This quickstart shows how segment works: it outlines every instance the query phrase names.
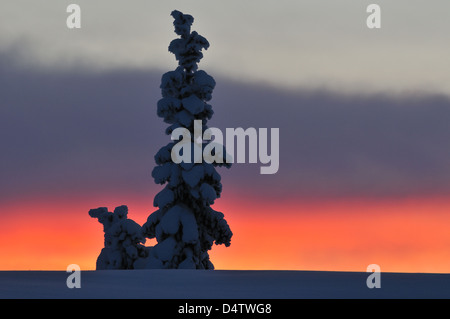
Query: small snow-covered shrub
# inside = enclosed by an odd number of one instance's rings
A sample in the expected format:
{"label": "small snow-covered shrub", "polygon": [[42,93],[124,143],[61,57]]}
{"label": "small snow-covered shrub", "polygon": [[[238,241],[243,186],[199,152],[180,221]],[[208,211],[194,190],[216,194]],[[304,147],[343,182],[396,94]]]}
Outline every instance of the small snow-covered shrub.
{"label": "small snow-covered shrub", "polygon": [[127,218],[128,210],[127,206],[123,205],[115,208],[114,212],[110,213],[106,207],[102,207],[90,210],[89,215],[94,218],[97,218],[100,223],[103,224],[104,236],[104,247],[98,257],[96,264],[96,269],[135,269],[134,263],[139,259],[147,257],[150,248],[142,245],[146,241],[143,235],[141,226],[132,220]]}

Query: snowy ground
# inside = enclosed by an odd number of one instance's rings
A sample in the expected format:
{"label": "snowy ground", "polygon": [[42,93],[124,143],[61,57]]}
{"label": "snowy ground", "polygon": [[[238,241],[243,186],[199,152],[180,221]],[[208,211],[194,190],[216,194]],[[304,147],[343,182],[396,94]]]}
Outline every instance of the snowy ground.
{"label": "snowy ground", "polygon": [[61,271],[0,271],[0,298],[142,298],[211,299],[222,298],[226,299],[317,298],[450,298],[450,274],[425,274],[381,273],[381,288],[368,289],[365,282],[370,273],[345,272],[293,271],[238,271],[224,270],[206,271],[184,270],[105,270],[101,271],[81,271],[81,288],[69,289],[66,284],[68,273]]}

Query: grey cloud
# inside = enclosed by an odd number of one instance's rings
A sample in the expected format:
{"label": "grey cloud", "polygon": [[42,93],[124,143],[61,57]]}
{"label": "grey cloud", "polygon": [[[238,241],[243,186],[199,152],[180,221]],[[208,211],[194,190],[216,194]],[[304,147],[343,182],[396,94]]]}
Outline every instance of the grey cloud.
{"label": "grey cloud", "polygon": [[[209,125],[224,129],[228,127],[280,127],[280,169],[276,175],[259,175],[259,164],[235,164],[230,170],[220,169],[223,178],[224,192],[238,188],[250,193],[276,197],[379,196],[405,196],[421,194],[449,195],[450,189],[450,172],[448,139],[450,135],[450,100],[440,96],[413,95],[392,97],[379,95],[353,96],[320,91],[285,91],[258,84],[247,84],[235,82],[215,76],[217,84],[211,101],[215,114]],[[60,71],[46,71],[12,67],[5,57],[0,62],[0,125],[1,164],[0,198],[47,193],[63,194],[98,191],[116,193],[122,191],[150,195],[160,187],[153,183],[150,173],[154,165],[153,155],[170,140],[164,133],[166,125],[156,115],[156,103],[160,96],[159,84],[161,72],[121,70],[93,73],[86,70]]]}
{"label": "grey cloud", "polygon": [[[423,96],[415,94],[394,97],[381,95],[361,96],[342,95],[319,91],[311,92],[283,92],[265,87],[235,86],[222,92],[233,92],[229,105],[234,105],[238,110],[231,112],[225,112],[217,117],[232,124],[237,114],[243,118],[242,122],[247,122],[257,127],[280,127],[280,170],[278,175],[272,177],[277,187],[285,188],[290,195],[294,192],[299,196],[398,196],[438,194],[447,194],[450,189],[450,150],[447,145],[450,134],[450,103],[447,98],[440,96]],[[222,105],[230,94],[215,95],[217,109],[223,110],[227,107]],[[259,176],[257,185],[265,185],[264,176]]]}

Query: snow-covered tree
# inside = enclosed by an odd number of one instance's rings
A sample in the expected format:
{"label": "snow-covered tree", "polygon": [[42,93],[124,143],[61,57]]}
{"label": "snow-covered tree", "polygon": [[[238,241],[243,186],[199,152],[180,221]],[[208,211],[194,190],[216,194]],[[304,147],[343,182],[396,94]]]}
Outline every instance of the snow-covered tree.
{"label": "snow-covered tree", "polygon": [[[222,188],[220,176],[214,166],[229,166],[225,161],[218,163],[194,162],[193,156],[190,163],[184,162],[177,164],[172,161],[171,152],[176,142],[171,142],[159,150],[155,156],[156,166],[151,174],[156,183],[167,185],[154,197],[154,206],[159,208],[149,216],[147,221],[142,227],[143,235],[149,238],[156,238],[157,243],[150,251],[145,263],[144,268],[168,268],[213,269],[208,253],[214,243],[229,246],[232,234],[223,214],[211,208],[215,199],[220,197]],[[165,133],[169,135],[177,128],[186,128],[191,134],[192,155],[196,144],[194,140],[194,120],[202,120],[202,134],[207,128],[206,122],[214,115],[211,105],[207,103],[212,97],[212,92],[216,84],[213,78],[204,71],[198,69],[197,64],[203,56],[202,50],[209,47],[208,41],[192,29],[193,17],[174,10],[171,14],[174,19],[175,33],[181,37],[171,41],[169,48],[179,62],[179,66],[174,70],[163,74],[161,82],[162,98],[157,103],[157,113],[169,126]],[[204,149],[207,143],[199,146]]]}
{"label": "snow-covered tree", "polygon": [[128,210],[127,206],[123,205],[115,208],[114,213],[108,212],[107,207],[102,207],[88,211],[90,216],[97,219],[104,227],[104,247],[97,259],[96,266],[96,270],[107,269],[134,269],[136,261],[146,258],[149,254],[150,248],[142,245],[141,243],[145,243],[145,237],[143,236],[141,226],[132,220],[127,218]]}
{"label": "snow-covered tree", "polygon": [[[89,210],[89,215],[104,225],[105,245],[97,259],[97,269],[173,268],[198,269],[213,269],[208,253],[214,243],[229,246],[231,241],[232,233],[222,213],[210,208],[222,191],[221,178],[214,167],[219,166],[230,166],[223,156],[227,154],[222,146],[208,147],[211,156],[210,161],[197,161],[192,156],[190,161],[174,163],[171,154],[175,142],[171,142],[159,150],[155,156],[156,166],[152,172],[155,182],[167,185],[154,197],[154,206],[159,208],[149,216],[146,223],[142,227],[132,220],[127,218],[128,210],[127,206],[118,206],[112,214],[104,207]],[[204,71],[198,69],[197,64],[203,56],[201,51],[209,47],[208,41],[196,32],[190,30],[194,17],[173,10],[175,33],[181,37],[170,42],[169,49],[180,63],[176,70],[163,74],[161,82],[162,97],[157,104],[157,113],[169,126],[165,131],[169,136],[176,128],[183,128],[190,132],[188,143],[192,150],[191,154],[195,155],[195,147],[200,148],[201,154],[209,143],[200,144],[194,140],[195,130],[194,120],[201,122],[201,136],[207,128],[207,122],[213,115],[212,106],[206,102],[211,100],[216,81]],[[146,238],[156,238],[157,244],[153,247],[144,247]],[[220,159],[214,162],[211,158]]]}

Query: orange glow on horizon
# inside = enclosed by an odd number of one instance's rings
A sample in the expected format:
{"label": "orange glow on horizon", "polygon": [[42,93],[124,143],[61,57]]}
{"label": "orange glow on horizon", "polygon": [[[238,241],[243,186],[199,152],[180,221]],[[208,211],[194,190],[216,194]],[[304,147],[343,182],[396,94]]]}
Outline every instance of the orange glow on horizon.
{"label": "orange glow on horizon", "polygon": [[[356,200],[305,201],[292,199],[288,201],[272,202],[260,200],[247,200],[228,194],[226,199],[218,199],[213,208],[223,212],[234,234],[229,248],[214,245],[210,253],[211,259],[217,269],[242,269],[364,271],[367,265],[374,263],[380,265],[382,271],[393,272],[427,272],[450,273],[450,213],[450,200],[437,199],[374,200],[370,201]],[[0,270],[65,270],[68,264],[76,263],[84,270],[95,269],[95,261],[103,245],[102,225],[87,215],[89,208],[107,206],[111,210],[122,203],[113,202],[109,205],[93,205],[96,201],[43,200],[38,203],[18,202],[0,206],[3,212],[0,225],[1,255]],[[151,198],[144,201],[137,199],[128,202],[130,218],[142,225],[153,210]]]}
{"label": "orange glow on horizon", "polygon": [[[260,213],[236,216],[233,212],[233,207],[225,206],[234,235],[231,246],[225,249],[217,246],[210,255],[218,269],[278,269],[307,270],[350,271],[365,271],[368,264],[379,264],[383,272],[429,272],[446,273],[450,272],[450,235],[448,231],[450,224],[450,201],[438,199],[406,199],[404,200],[389,200],[367,201],[358,200],[314,202],[293,202],[271,207],[264,205],[256,209],[252,202],[240,211],[256,210]],[[239,203],[236,207],[242,207],[243,203]]]}

